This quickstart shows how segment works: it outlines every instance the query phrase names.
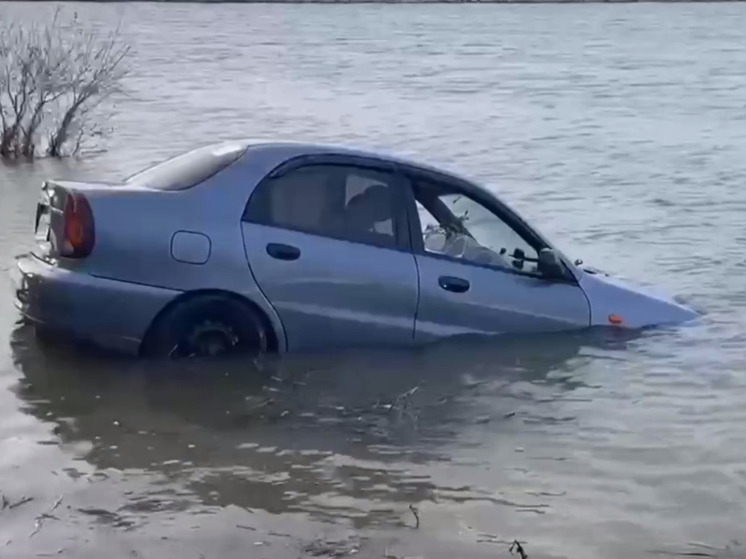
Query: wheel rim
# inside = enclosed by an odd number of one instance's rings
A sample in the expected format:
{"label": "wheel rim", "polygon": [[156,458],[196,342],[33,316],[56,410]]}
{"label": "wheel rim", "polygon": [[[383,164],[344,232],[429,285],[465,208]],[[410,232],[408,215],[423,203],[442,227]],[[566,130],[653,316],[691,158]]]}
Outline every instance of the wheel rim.
{"label": "wheel rim", "polygon": [[241,341],[239,337],[229,325],[220,322],[210,321],[205,321],[189,329],[172,351],[170,357],[175,358],[213,357],[233,352],[239,345]]}
{"label": "wheel rim", "polygon": [[247,352],[262,353],[266,348],[266,338],[259,332],[255,340],[245,332],[241,332],[224,322],[211,320],[206,320],[189,328],[169,354],[170,359],[188,359],[200,357],[216,357]]}

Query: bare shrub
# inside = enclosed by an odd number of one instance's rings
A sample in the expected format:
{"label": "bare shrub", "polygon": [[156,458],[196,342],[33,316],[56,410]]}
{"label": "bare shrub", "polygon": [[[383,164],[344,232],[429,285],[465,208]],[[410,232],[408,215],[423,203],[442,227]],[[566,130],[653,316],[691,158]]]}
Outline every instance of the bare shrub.
{"label": "bare shrub", "polygon": [[95,122],[96,110],[108,97],[121,90],[121,84],[128,71],[125,61],[130,49],[120,38],[119,27],[103,33],[82,23],[76,13],[69,19],[62,18],[62,10],[57,9],[51,21],[45,24],[0,21],[0,158],[6,159],[33,158],[41,153],[56,157],[77,153],[87,135],[95,135],[99,130]]}

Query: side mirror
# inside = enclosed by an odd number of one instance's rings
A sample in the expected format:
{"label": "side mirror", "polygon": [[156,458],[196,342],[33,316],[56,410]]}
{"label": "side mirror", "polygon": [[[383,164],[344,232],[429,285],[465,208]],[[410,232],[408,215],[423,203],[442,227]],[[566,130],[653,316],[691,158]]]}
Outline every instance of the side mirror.
{"label": "side mirror", "polygon": [[562,279],[566,277],[563,265],[556,253],[551,248],[544,248],[539,252],[538,259],[538,270],[543,277],[549,279]]}

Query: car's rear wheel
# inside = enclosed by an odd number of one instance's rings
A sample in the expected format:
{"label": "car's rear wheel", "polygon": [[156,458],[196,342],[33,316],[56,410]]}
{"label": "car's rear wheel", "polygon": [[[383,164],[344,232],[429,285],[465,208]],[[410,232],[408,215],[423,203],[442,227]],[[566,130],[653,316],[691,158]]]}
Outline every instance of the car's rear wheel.
{"label": "car's rear wheel", "polygon": [[32,325],[33,331],[35,337],[40,343],[45,344],[52,344],[57,341],[57,337],[52,329],[40,324]]}
{"label": "car's rear wheel", "polygon": [[212,357],[234,355],[258,356],[269,350],[269,337],[264,322],[258,312],[246,304],[225,296],[217,295],[208,295],[186,300],[176,305],[154,326],[154,330],[145,343],[143,353],[150,357],[174,359],[187,359],[197,357]]}

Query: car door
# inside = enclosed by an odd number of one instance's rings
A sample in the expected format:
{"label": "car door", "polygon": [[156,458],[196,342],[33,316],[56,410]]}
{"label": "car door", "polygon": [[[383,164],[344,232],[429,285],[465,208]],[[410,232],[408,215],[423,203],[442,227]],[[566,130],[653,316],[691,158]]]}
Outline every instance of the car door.
{"label": "car door", "polygon": [[463,183],[433,176],[410,173],[411,195],[408,203],[412,225],[411,230],[420,280],[420,293],[415,330],[416,340],[429,340],[455,335],[545,332],[587,327],[590,323],[590,306],[584,294],[570,273],[563,279],[545,279],[538,271],[538,255],[543,246],[539,236],[528,229],[520,219],[496,201],[479,194],[479,189],[465,187]]}
{"label": "car door", "polygon": [[402,189],[401,178],[389,165],[363,159],[327,158],[319,157],[290,162],[260,182],[249,199],[242,223],[244,245],[250,268],[259,287],[278,313],[285,330],[289,348],[294,350],[375,344],[412,344],[419,282],[415,262],[410,248],[405,205],[401,203]]}

